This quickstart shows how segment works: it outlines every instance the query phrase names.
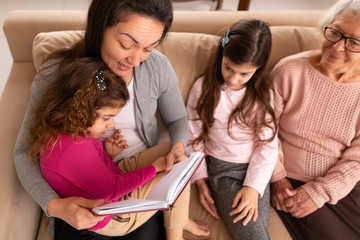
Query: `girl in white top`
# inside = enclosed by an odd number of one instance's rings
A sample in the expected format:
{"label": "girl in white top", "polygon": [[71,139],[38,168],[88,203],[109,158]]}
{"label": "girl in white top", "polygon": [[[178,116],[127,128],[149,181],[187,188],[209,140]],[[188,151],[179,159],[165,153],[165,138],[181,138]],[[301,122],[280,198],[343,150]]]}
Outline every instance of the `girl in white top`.
{"label": "girl in white top", "polygon": [[263,78],[263,71],[269,57],[271,46],[271,34],[268,26],[260,20],[254,19],[243,19],[231,26],[222,39],[214,63],[209,68],[205,75],[195,82],[190,93],[187,104],[187,111],[189,116],[190,136],[187,152],[202,151],[207,154],[206,160],[197,171],[193,178],[199,189],[200,202],[207,211],[215,217],[223,219],[234,239],[270,239],[267,230],[267,223],[269,203],[269,182],[278,155],[277,130],[273,106],[273,96],[270,83]]}

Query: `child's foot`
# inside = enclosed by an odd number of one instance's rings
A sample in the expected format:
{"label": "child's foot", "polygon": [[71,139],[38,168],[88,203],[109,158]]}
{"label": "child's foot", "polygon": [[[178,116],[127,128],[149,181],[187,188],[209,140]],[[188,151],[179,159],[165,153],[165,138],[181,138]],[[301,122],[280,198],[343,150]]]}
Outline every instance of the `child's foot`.
{"label": "child's foot", "polygon": [[184,227],[184,231],[185,230],[189,232],[194,235],[199,236],[209,236],[210,234],[210,230],[208,226],[204,223],[200,221],[194,220],[193,221],[190,217],[188,224]]}

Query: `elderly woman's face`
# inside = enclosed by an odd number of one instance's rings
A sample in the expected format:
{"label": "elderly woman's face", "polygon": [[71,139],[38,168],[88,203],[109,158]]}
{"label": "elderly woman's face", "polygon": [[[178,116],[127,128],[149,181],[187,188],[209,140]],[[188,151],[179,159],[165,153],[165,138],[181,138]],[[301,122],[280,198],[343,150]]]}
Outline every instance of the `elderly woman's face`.
{"label": "elderly woman's face", "polygon": [[[336,75],[341,74],[348,70],[351,65],[356,64],[360,64],[360,53],[355,53],[350,51],[345,48],[345,39],[343,38],[335,44],[325,39],[322,45],[321,52],[322,54],[320,63],[321,67],[325,72],[329,72]],[[352,11],[351,13],[344,14],[337,17],[329,26],[330,27],[338,31],[347,37],[352,37],[360,40],[360,17],[356,16]]]}
{"label": "elderly woman's face", "polygon": [[133,75],[134,67],[137,66],[148,57],[153,49],[159,42],[164,30],[164,26],[162,23],[149,18],[134,14],[130,16],[127,22],[120,22],[116,25],[105,30],[103,42],[101,48],[101,55],[103,60],[115,74],[123,78],[126,82],[128,84]]}

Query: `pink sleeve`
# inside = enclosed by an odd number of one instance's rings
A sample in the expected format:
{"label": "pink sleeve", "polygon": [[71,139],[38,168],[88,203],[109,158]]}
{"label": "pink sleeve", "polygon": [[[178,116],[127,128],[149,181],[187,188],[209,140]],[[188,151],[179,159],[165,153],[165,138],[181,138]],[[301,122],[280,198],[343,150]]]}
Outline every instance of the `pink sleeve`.
{"label": "pink sleeve", "polygon": [[258,144],[255,148],[251,158],[245,179],[244,185],[251,187],[258,191],[258,192],[262,197],[266,187],[269,182],[274,169],[278,154],[278,140],[277,135],[272,142],[264,144]]}
{"label": "pink sleeve", "polygon": [[114,171],[115,165],[112,161],[104,152],[101,145],[97,146],[90,141],[79,144],[74,144],[66,151],[64,159],[66,166],[61,173],[64,178],[68,179],[72,184],[98,199],[112,200],[116,200],[134,190],[153,178],[156,174],[156,170],[152,165],[122,174],[119,169],[118,171]]}
{"label": "pink sleeve", "polygon": [[[244,183],[245,186],[249,186],[257,190],[261,197],[263,196],[266,187],[269,182],[273,172],[276,163],[278,158],[278,137],[276,134],[274,138],[271,142],[265,143],[254,143],[254,150],[252,154],[247,172]],[[255,140],[260,139],[270,139],[273,135],[272,129],[268,128],[263,128]],[[271,100],[271,104],[273,107],[274,101],[273,96]],[[273,127],[275,124],[273,121]]]}
{"label": "pink sleeve", "polygon": [[[201,120],[193,120],[198,118],[198,115],[196,111],[196,107],[198,102],[198,100],[201,94],[201,85],[204,78],[202,77],[195,81],[191,89],[187,102],[186,108],[188,116],[189,122],[190,135],[188,144],[185,151],[188,155],[196,151],[205,152],[205,147],[203,142],[198,144],[194,146],[190,145],[191,141],[192,141],[198,137],[201,130],[202,124]],[[205,159],[200,165],[196,171],[191,179],[191,183],[195,182],[196,180],[208,177],[207,173],[207,169]]]}
{"label": "pink sleeve", "polygon": [[323,206],[327,201],[331,204],[336,204],[340,200],[349,194],[360,180],[360,136],[352,141],[351,146],[345,150],[342,156],[342,160],[337,161],[336,165],[327,171],[327,172],[323,177],[319,177],[314,181],[309,182],[302,186],[312,199],[319,208]]}
{"label": "pink sleeve", "polygon": [[[273,70],[270,74],[269,76],[272,82],[273,82],[274,92],[274,109],[277,121],[278,120],[279,120],[284,108],[284,94],[283,92],[284,90],[280,80],[281,80],[282,75],[277,72],[278,68],[277,67],[279,66],[275,66]],[[287,176],[287,173],[284,166],[283,161],[284,163],[284,158],[282,149],[281,145],[281,141],[279,138],[278,143],[278,155],[277,159],[271,179],[271,182],[275,182],[278,181]]]}

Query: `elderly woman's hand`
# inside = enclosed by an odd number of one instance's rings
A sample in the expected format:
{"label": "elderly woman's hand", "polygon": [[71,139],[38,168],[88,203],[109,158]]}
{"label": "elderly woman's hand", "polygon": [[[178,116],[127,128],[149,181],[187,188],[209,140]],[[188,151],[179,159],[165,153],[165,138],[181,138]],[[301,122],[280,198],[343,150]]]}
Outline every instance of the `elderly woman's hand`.
{"label": "elderly woman's hand", "polygon": [[307,193],[303,188],[300,187],[294,190],[289,190],[289,194],[293,195],[292,196],[285,200],[285,204],[288,210],[288,211],[293,217],[300,218],[304,217],[314,212],[318,209],[317,205],[316,205]]}
{"label": "elderly woman's hand", "polygon": [[271,184],[271,202],[274,207],[278,210],[281,211],[288,212],[288,210],[285,204],[285,200],[291,197],[291,196],[288,190],[293,190],[293,187],[289,181],[285,178]]}

